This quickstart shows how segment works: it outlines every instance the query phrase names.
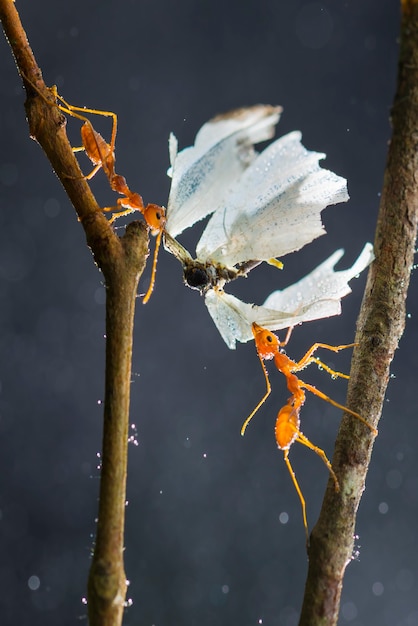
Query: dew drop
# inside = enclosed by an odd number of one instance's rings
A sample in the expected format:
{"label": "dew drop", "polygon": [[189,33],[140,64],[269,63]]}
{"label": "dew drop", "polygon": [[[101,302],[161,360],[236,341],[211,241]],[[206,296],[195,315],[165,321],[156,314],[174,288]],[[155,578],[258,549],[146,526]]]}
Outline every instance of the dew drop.
{"label": "dew drop", "polygon": [[138,435],[138,433],[136,425],[134,423],[130,426],[132,433],[128,438],[128,443],[132,444],[136,446],[139,446]]}
{"label": "dew drop", "polygon": [[387,503],[386,502],[382,502],[378,505],[378,509],[379,513],[383,514],[383,515],[387,513],[389,509],[389,507]]}
{"label": "dew drop", "polygon": [[357,609],[356,605],[352,602],[347,602],[342,605],[342,614],[346,621],[350,621],[354,620],[357,616]]}
{"label": "dew drop", "polygon": [[372,587],[372,591],[375,596],[380,596],[382,595],[384,591],[384,587],[382,583],[378,581],[377,581],[373,583]]}
{"label": "dew drop", "polygon": [[279,516],[279,519],[280,523],[284,525],[288,523],[289,519],[289,516],[287,512],[281,512]]}
{"label": "dew drop", "polygon": [[38,576],[34,575],[33,575],[29,577],[28,582],[28,586],[31,591],[35,591],[39,589],[40,585],[40,580]]}

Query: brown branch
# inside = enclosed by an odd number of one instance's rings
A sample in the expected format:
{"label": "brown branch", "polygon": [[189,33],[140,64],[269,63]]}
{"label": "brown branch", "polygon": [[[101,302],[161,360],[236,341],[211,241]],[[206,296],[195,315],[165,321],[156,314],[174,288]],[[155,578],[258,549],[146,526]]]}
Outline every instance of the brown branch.
{"label": "brown branch", "polygon": [[144,228],[142,223],[134,222],[127,227],[125,236],[122,241],[126,262],[118,266],[111,279],[107,279],[106,318],[106,373],[102,462],[98,520],[95,547],[88,585],[89,626],[116,626],[121,624],[126,590],[126,579],[123,563],[125,505],[126,499],[127,455],[131,374],[132,340],[136,293],[139,276],[144,266],[147,248],[138,244],[143,240]]}
{"label": "brown branch", "polygon": [[[402,5],[401,43],[397,90],[392,110],[392,138],[389,149],[375,239],[375,260],[369,271],[365,293],[357,325],[356,341],[360,346],[354,351],[347,401],[347,406],[367,419],[371,424],[376,425],[380,417],[389,376],[389,368],[405,326],[406,298],[414,256],[418,217],[417,157],[418,147],[418,0],[403,0]],[[299,626],[329,626],[337,624],[342,583],[345,569],[352,557],[356,514],[364,487],[373,444],[373,435],[362,424],[345,414],[337,440],[332,464],[342,490],[337,494],[329,481],[319,520],[312,533],[309,552],[309,568]]]}
{"label": "brown branch", "polygon": [[0,0],[0,18],[27,92],[26,110],[31,134],[41,145],[66,191],[85,230],[87,242],[106,280],[106,369],[103,444],[99,510],[95,549],[88,583],[89,626],[117,626],[122,620],[126,588],[126,580],[123,562],[127,459],[133,320],[138,282],[148,254],[148,231],[143,223],[135,222],[129,225],[123,238],[117,237],[98,205],[78,165],[65,131],[65,119],[56,106],[51,91],[46,87],[12,0]]}

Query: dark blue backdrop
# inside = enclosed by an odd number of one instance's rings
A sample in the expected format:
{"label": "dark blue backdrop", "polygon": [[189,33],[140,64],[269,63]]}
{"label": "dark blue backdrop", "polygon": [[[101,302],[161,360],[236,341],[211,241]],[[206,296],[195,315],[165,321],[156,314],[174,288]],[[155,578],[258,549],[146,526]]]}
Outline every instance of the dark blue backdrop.
{"label": "dark blue backdrop", "polygon": [[[300,128],[306,147],[328,153],[325,165],[348,179],[351,201],[323,212],[328,234],[293,256],[285,257],[285,272],[261,267],[230,291],[259,303],[270,291],[298,279],[337,248],[345,247],[347,266],[373,236],[390,128],[388,119],[395,86],[400,3],[375,0],[332,2],[254,0],[82,2],[16,2],[44,75],[71,103],[118,112],[117,169],[146,200],[165,205],[169,188],[167,138],[174,130],[182,147],[190,143],[201,124],[218,112],[258,102],[284,105],[279,134]],[[296,626],[307,566],[300,506],[273,435],[274,417],[288,394],[281,377],[273,375],[274,393],[241,439],[239,426],[264,391],[263,376],[252,344],[238,347],[236,352],[227,351],[198,295],[182,286],[180,266],[175,259],[161,252],[155,292],[146,308],[138,301],[132,388],[132,423],[138,445],[131,444],[126,533],[126,566],[133,606],[126,613],[125,626],[211,626],[233,623],[245,626]],[[86,622],[84,597],[97,505],[103,386],[104,328],[104,290],[73,210],[39,147],[29,139],[23,110],[24,95],[6,41],[0,37],[0,620],[3,625],[51,626]],[[415,377],[417,297],[414,275],[407,309],[411,316],[396,359],[357,526],[356,554],[347,570],[340,623],[352,626],[414,626],[418,624],[417,514],[416,399]],[[353,294],[345,300],[342,317],[306,324],[295,332],[287,352],[298,359],[313,342],[347,343],[352,340],[365,277],[353,282]],[[316,520],[328,475],[321,461],[306,449],[293,447],[291,458],[306,497],[310,526]],[[309,398],[302,414],[304,433],[331,455],[341,412],[315,398]],[[344,402],[345,384],[313,369],[303,377],[340,402]],[[115,201],[102,173],[92,183],[103,206]],[[349,370],[349,354],[326,355],[327,363]],[[79,122],[68,120],[72,143],[79,144]],[[182,239],[192,249],[201,228],[196,227]],[[143,291],[149,283],[149,268],[140,284]],[[108,128],[101,120],[94,124],[105,134]]]}

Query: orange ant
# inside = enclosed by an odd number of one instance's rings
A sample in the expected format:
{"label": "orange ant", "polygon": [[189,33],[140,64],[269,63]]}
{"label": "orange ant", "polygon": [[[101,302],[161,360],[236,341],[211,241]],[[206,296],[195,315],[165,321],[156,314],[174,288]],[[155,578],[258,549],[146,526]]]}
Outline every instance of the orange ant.
{"label": "orange ant", "polygon": [[334,378],[338,377],[348,379],[348,375],[333,370],[312,354],[319,348],[323,348],[335,352],[356,346],[355,343],[337,346],[333,346],[322,343],[315,343],[298,362],[291,360],[281,348],[287,345],[294,327],[289,327],[285,340],[281,343],[275,334],[253,322],[252,329],[255,341],[257,353],[263,370],[266,382],[266,393],[245,421],[240,432],[243,436],[250,421],[271,393],[271,387],[266,367],[263,361],[273,359],[276,367],[286,378],[288,388],[292,395],[291,399],[294,407],[298,410],[305,402],[305,389],[336,407],[352,415],[361,421],[376,435],[378,431],[373,427],[359,414],[333,400],[315,387],[303,381],[296,376],[295,372],[299,372],[310,364],[315,363],[326,371]]}
{"label": "orange ant", "polygon": [[[117,115],[113,112],[74,106],[69,104],[65,99],[58,94],[55,85],[51,91],[56,100],[62,104],[55,103],[59,110],[84,122],[81,131],[82,147],[73,148],[74,152],[83,150],[94,165],[93,170],[83,178],[89,181],[102,168],[109,182],[111,189],[124,197],[117,199],[117,210],[109,220],[110,225],[118,218],[138,210],[142,213],[152,235],[157,236],[149,288],[143,299],[144,304],[148,302],[154,287],[158,253],[166,221],[164,208],[152,203],[145,205],[140,194],[131,191],[124,177],[115,172],[115,144],[117,128]],[[88,118],[76,112],[80,112],[108,117],[112,117],[112,127],[110,144],[96,131]],[[44,100],[50,105],[51,104],[28,78],[24,77]],[[114,211],[116,207],[103,207],[104,212]]]}
{"label": "orange ant", "polygon": [[326,401],[352,415],[364,423],[375,435],[378,431],[357,413],[336,402],[314,387],[298,378],[295,373],[314,363],[326,370],[331,376],[349,379],[348,375],[333,370],[312,354],[319,348],[323,348],[336,352],[355,346],[356,344],[333,346],[322,343],[315,343],[298,362],[291,360],[282,349],[289,341],[293,328],[289,328],[284,341],[280,342],[277,335],[253,322],[252,328],[258,356],[263,369],[267,388],[264,396],[243,424],[240,434],[244,435],[249,422],[267,398],[271,392],[271,387],[266,367],[264,361],[274,359],[276,367],[286,378],[288,388],[292,395],[289,399],[287,404],[281,408],[277,416],[275,428],[275,435],[278,448],[284,452],[284,459],[301,503],[303,519],[307,541],[309,536],[307,521],[305,500],[288,457],[291,445],[296,441],[304,445],[319,455],[328,469],[334,481],[336,492],[340,489],[338,480],[332,467],[324,451],[312,443],[300,430],[300,410],[306,400],[305,389]]}
{"label": "orange ant", "polygon": [[296,405],[294,396],[292,397],[285,406],[281,408],[277,416],[275,427],[275,437],[278,448],[284,452],[284,459],[301,503],[303,520],[306,536],[307,544],[309,541],[309,534],[307,521],[305,500],[289,459],[289,451],[292,444],[296,441],[304,445],[319,455],[328,469],[334,481],[336,492],[340,490],[339,483],[331,464],[323,450],[312,443],[300,430],[300,406]]}

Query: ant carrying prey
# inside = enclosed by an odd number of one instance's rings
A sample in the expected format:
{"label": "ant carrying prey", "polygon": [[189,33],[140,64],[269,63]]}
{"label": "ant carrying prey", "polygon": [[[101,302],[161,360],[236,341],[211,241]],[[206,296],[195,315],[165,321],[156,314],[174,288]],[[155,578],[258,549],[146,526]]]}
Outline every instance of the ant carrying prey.
{"label": "ant carrying prey", "polygon": [[[55,86],[49,89],[55,100],[55,104],[46,98],[28,78],[23,77],[49,106],[55,106],[64,113],[82,121],[81,133],[82,147],[73,147],[73,152],[84,151],[94,166],[92,172],[82,177],[90,181],[101,168],[108,180],[112,190],[118,193],[123,197],[117,199],[117,207],[102,207],[103,211],[107,212],[114,211],[109,221],[110,225],[118,218],[129,214],[135,211],[141,212],[151,233],[157,237],[152,267],[150,284],[143,300],[144,304],[148,301],[152,293],[155,282],[156,267],[161,240],[166,221],[164,207],[152,203],[145,205],[141,195],[131,191],[124,176],[115,172],[115,145],[117,129],[117,115],[113,112],[70,105],[63,97],[58,94]],[[112,118],[111,138],[109,144],[94,128],[87,114]]]}
{"label": "ant carrying prey", "polygon": [[250,421],[255,414],[271,393],[271,385],[264,361],[273,359],[276,367],[285,377],[291,395],[287,402],[278,413],[275,426],[275,437],[278,448],[284,452],[284,459],[301,503],[303,520],[307,541],[309,536],[308,529],[305,500],[289,459],[289,451],[292,444],[296,441],[314,451],[321,458],[328,469],[333,479],[336,492],[340,489],[338,479],[324,451],[309,440],[300,430],[300,411],[306,400],[305,389],[336,407],[341,409],[360,420],[376,435],[378,431],[372,426],[359,414],[333,400],[310,384],[304,382],[295,374],[310,364],[315,363],[330,374],[333,378],[342,378],[349,379],[348,375],[335,371],[312,354],[319,348],[327,349],[336,352],[356,346],[356,344],[333,346],[322,343],[315,343],[298,362],[293,361],[284,352],[282,348],[287,345],[294,327],[289,328],[285,339],[282,343],[275,334],[253,322],[252,328],[258,356],[263,369],[266,382],[266,393],[243,424],[241,431],[243,436]]}

